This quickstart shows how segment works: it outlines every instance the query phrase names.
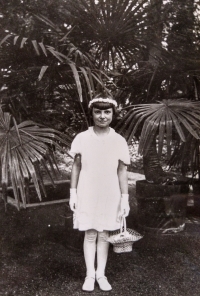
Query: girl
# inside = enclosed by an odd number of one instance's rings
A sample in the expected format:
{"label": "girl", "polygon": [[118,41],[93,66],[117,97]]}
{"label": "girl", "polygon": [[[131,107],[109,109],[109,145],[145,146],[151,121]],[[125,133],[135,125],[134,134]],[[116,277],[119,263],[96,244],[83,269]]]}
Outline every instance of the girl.
{"label": "girl", "polygon": [[[113,129],[109,127],[116,110],[117,104],[111,97],[99,95],[90,101],[89,108],[92,114],[94,125],[84,132],[82,132],[76,136],[71,145],[71,153],[75,156],[71,176],[70,200],[69,202],[71,210],[74,211],[74,228],[85,231],[84,244],[83,248],[86,267],[86,276],[85,281],[82,287],[83,291],[94,291],[95,278],[98,283],[101,291],[110,291],[112,288],[105,276],[105,271],[107,260],[109,245],[107,241],[110,231],[116,230],[120,228],[120,215],[128,216],[130,210],[128,198],[128,186],[126,166],[130,163],[129,153],[127,144],[124,138],[118,134]],[[97,268],[95,272],[95,258],[97,250]]]}

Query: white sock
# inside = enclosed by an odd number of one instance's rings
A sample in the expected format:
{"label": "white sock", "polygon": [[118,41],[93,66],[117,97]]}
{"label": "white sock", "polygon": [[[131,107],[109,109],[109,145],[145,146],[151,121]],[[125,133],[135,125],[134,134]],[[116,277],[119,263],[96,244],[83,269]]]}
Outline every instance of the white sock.
{"label": "white sock", "polygon": [[89,276],[96,278],[95,277],[95,261],[96,247],[97,231],[92,229],[90,230],[85,231],[84,244],[83,251],[84,249],[84,255],[86,266],[86,275]]}
{"label": "white sock", "polygon": [[108,237],[108,231],[104,231],[102,232],[98,232],[97,252],[97,270],[96,272],[97,278],[101,277],[105,275],[105,270],[107,262],[108,253],[109,247],[109,242],[106,241],[106,240]]}

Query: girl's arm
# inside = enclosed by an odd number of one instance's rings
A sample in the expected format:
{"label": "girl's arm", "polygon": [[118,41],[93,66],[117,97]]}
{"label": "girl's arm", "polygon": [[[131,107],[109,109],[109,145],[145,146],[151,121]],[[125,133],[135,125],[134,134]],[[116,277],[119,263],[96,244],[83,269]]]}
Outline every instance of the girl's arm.
{"label": "girl's arm", "polygon": [[119,182],[120,187],[121,191],[120,209],[118,214],[118,218],[125,216],[125,217],[129,215],[130,208],[129,203],[128,186],[128,177],[126,168],[125,164],[121,161],[119,161],[118,170],[117,170]]}
{"label": "girl's arm", "polygon": [[117,171],[119,182],[120,187],[122,195],[123,194],[128,194],[128,178],[126,166],[123,162],[119,160],[118,170]]}
{"label": "girl's arm", "polygon": [[79,154],[78,153],[75,157],[74,162],[72,168],[71,174],[71,178],[70,187],[73,188],[77,188],[77,186],[78,182],[81,169],[81,155]]}
{"label": "girl's arm", "polygon": [[74,162],[72,168],[71,176],[70,189],[70,194],[69,205],[71,210],[74,211],[77,209],[77,186],[79,178],[79,176],[81,168],[81,156],[77,154],[75,157]]}

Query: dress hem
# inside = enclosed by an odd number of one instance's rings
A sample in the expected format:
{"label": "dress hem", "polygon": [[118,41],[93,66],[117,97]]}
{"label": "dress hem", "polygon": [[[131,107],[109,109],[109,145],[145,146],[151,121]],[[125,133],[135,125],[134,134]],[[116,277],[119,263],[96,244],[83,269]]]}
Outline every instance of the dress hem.
{"label": "dress hem", "polygon": [[120,229],[120,226],[116,226],[118,227],[115,227],[111,229],[105,229],[103,228],[99,229],[101,228],[87,227],[84,228],[80,227],[74,227],[72,228],[80,231],[86,231],[92,229],[93,229],[99,232],[108,231],[115,231]]}

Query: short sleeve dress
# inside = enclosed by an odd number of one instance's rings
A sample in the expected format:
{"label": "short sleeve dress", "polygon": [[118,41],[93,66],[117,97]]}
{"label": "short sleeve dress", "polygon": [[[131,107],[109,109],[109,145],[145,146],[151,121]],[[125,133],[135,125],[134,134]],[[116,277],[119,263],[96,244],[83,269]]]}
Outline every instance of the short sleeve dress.
{"label": "short sleeve dress", "polygon": [[77,189],[78,200],[74,223],[74,228],[84,231],[90,229],[95,229],[98,231],[108,230],[109,231],[119,229],[120,226],[117,218],[119,210],[121,194],[117,172],[119,160],[123,161],[126,165],[130,164],[130,160],[128,146],[124,138],[113,130],[115,129],[110,128],[108,135],[102,138],[97,136],[94,131],[93,127],[89,127],[87,131],[81,133],[76,136],[72,143],[70,151],[71,155],[80,154],[81,156],[81,169]]}

